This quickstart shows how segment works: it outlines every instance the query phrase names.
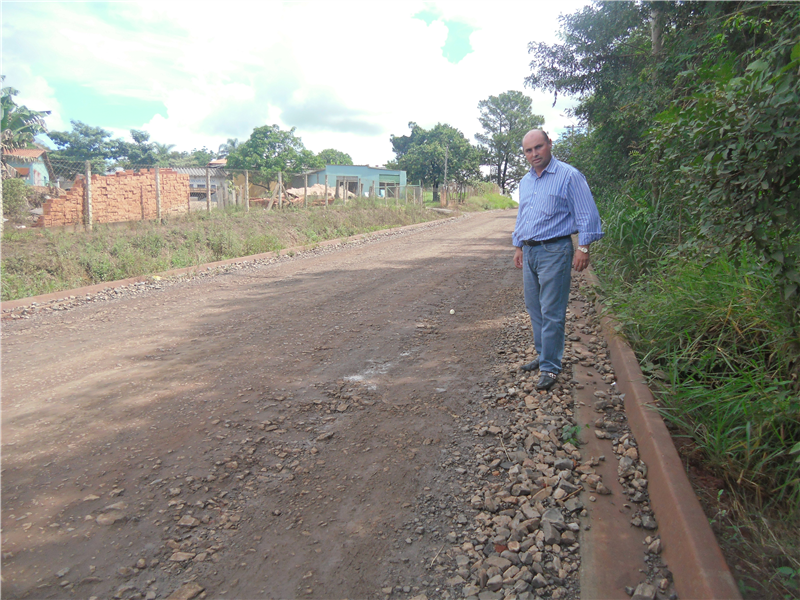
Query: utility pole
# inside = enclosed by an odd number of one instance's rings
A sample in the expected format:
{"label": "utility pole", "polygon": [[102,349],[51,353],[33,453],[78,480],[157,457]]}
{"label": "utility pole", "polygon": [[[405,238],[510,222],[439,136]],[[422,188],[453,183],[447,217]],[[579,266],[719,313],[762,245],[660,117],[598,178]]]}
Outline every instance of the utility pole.
{"label": "utility pole", "polygon": [[448,164],[449,148],[447,145],[445,148],[445,155],[444,178],[444,195],[442,195],[440,199],[440,203],[442,207],[447,207],[447,174]]}

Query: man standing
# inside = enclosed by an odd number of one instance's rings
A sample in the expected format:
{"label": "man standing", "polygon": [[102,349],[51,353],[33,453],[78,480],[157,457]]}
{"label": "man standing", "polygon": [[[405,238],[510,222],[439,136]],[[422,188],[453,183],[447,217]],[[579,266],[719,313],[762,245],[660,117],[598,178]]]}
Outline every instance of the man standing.
{"label": "man standing", "polygon": [[[565,339],[565,325],[571,278],[571,267],[580,272],[589,265],[589,245],[603,237],[599,213],[585,178],[577,169],[552,157],[552,142],[543,130],[530,130],[523,138],[523,151],[532,168],[520,182],[518,215],[511,241],[515,247],[514,266],[523,269],[523,285],[525,302],[531,321],[537,358],[521,368],[526,371],[540,370],[540,378],[536,387],[540,390],[548,390],[554,385],[561,370]],[[578,232],[578,251],[574,252],[571,236]]]}

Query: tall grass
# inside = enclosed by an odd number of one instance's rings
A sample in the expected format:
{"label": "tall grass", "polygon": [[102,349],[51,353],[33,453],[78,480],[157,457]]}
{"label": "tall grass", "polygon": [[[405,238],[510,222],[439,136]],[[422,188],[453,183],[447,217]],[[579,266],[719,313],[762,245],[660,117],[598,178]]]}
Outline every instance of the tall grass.
{"label": "tall grass", "polygon": [[666,222],[657,206],[631,205],[630,199],[615,200],[613,207],[618,210],[605,220],[607,236],[598,247],[597,267],[609,309],[619,321],[663,405],[662,414],[690,436],[706,456],[707,464],[718,471],[731,485],[749,496],[754,506],[788,507],[797,515],[800,508],[800,464],[791,452],[800,439],[800,395],[797,378],[800,367],[800,336],[770,276],[747,245],[733,252],[700,257],[682,254],[677,243],[674,221]]}
{"label": "tall grass", "polygon": [[517,208],[518,204],[511,199],[510,197],[495,193],[487,193],[480,196],[471,196],[466,199],[462,206],[462,210],[471,211]]}
{"label": "tall grass", "polygon": [[357,199],[344,205],[326,208],[316,207],[305,210],[290,208],[279,211],[233,209],[193,213],[185,218],[161,224],[154,222],[137,222],[114,226],[96,225],[91,233],[42,230],[8,230],[2,237],[2,300],[9,300],[93,284],[267,252],[275,252],[291,246],[312,244],[327,240],[437,219],[445,216],[414,204],[387,205],[384,200]]}

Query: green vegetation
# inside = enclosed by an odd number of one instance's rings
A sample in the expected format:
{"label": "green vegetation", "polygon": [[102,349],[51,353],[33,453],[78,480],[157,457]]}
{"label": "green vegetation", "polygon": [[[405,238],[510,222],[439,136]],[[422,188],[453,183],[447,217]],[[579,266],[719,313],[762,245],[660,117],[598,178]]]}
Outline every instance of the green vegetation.
{"label": "green vegetation", "polygon": [[[12,87],[3,87],[0,96],[0,110],[1,114],[0,125],[0,173],[4,181],[14,176],[14,171],[7,162],[7,154],[14,150],[32,147],[36,135],[47,131],[44,119],[51,111],[36,111],[16,104],[14,97],[20,92]],[[12,185],[7,195],[4,189],[3,210],[13,212],[22,210],[22,206],[28,204],[19,188]],[[21,157],[14,157],[25,162],[29,160]],[[0,219],[4,213],[8,216],[9,212],[0,213]],[[19,214],[13,214],[13,218],[18,218]],[[6,80],[3,74],[0,81]],[[2,223],[0,223],[0,230],[2,230]]]}
{"label": "green vegetation", "polygon": [[530,168],[522,150],[522,139],[528,131],[542,127],[545,117],[533,114],[532,99],[518,91],[508,91],[479,102],[478,107],[480,111],[479,121],[484,131],[475,135],[486,155],[484,161],[491,166],[490,179],[498,185],[503,194],[514,190]]}
{"label": "green vegetation", "polygon": [[332,148],[321,150],[316,157],[323,161],[325,165],[353,165],[353,161],[349,154],[340,151]]}
{"label": "green vegetation", "polygon": [[[29,109],[25,106],[17,105],[13,97],[19,94],[18,90],[11,87],[3,87],[0,96],[0,108],[2,115],[0,122],[0,129],[3,154],[13,149],[26,148],[33,143],[36,135],[47,131],[44,119],[51,111],[37,111]],[[6,76],[0,76],[0,81],[4,81]],[[3,165],[6,160],[3,156]]]}
{"label": "green vegetation", "polygon": [[722,477],[727,491],[708,502],[718,510],[714,524],[729,560],[738,566],[741,590],[749,597],[795,597],[800,554],[796,532],[800,522],[800,315],[800,107],[800,6],[774,2],[710,3],[600,2],[562,18],[561,44],[531,44],[532,72],[527,81],[532,86],[581,97],[574,111],[583,127],[558,141],[553,152],[585,173],[597,196],[607,235],[593,253],[606,305],[633,346],[668,419],[691,441],[694,462]]}
{"label": "green vegetation", "polygon": [[24,222],[29,216],[29,207],[28,200],[29,188],[25,181],[21,179],[9,179],[2,181],[2,216],[9,219],[9,221]]}
{"label": "green vegetation", "polygon": [[254,171],[251,175],[252,181],[266,187],[272,182],[277,181],[279,172],[288,173],[301,173],[308,170],[325,167],[325,160],[304,147],[302,140],[295,135],[295,127],[284,131],[277,125],[265,125],[254,129],[249,139],[232,150],[227,157],[227,167],[231,169],[248,169]]}
{"label": "green vegetation", "polygon": [[463,211],[475,211],[501,209],[516,209],[518,205],[510,197],[495,193],[488,193],[478,196],[469,196],[460,207]]}
{"label": "green vegetation", "polygon": [[91,161],[93,173],[101,174],[118,167],[127,169],[137,167],[164,166],[180,167],[205,166],[216,155],[206,148],[189,152],[179,152],[173,150],[174,145],[150,142],[150,134],[145,131],[133,129],[129,132],[133,142],[128,142],[122,139],[112,139],[112,133],[100,127],[91,126],[76,120],[71,120],[71,131],[49,131],[48,136],[58,149],[49,153],[51,158],[58,160],[62,170],[61,174],[70,177],[83,172],[84,161]]}
{"label": "green vegetation", "polygon": [[74,232],[42,230],[8,230],[2,238],[2,300],[9,300],[83,286],[267,252],[276,252],[286,248],[438,219],[446,216],[413,204],[394,206],[365,198],[328,208],[288,209],[280,212],[254,209],[249,213],[235,209],[220,211],[192,213],[188,218],[160,224],[153,222],[131,222],[113,226],[95,225],[92,232]]}
{"label": "green vegetation", "polygon": [[406,136],[390,136],[391,144],[397,159],[387,164],[388,168],[406,170],[408,181],[421,181],[425,185],[433,186],[433,201],[439,202],[439,186],[445,183],[445,173],[447,173],[447,182],[462,184],[480,180],[481,152],[468,141],[461,131],[449,125],[440,123],[427,130],[413,122],[409,122],[411,133]]}

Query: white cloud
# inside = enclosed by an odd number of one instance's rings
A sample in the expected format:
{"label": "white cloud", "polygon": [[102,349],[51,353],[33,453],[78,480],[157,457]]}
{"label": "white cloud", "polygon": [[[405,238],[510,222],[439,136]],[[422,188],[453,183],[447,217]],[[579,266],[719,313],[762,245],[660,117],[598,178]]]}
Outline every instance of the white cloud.
{"label": "white cloud", "polygon": [[50,87],[44,77],[34,74],[29,65],[16,63],[4,66],[3,74],[7,76],[2,87],[12,87],[18,90],[19,94],[13,99],[18,106],[25,106],[32,110],[52,112],[45,120],[49,130],[60,130],[65,128],[60,104],[55,95],[55,91]]}
{"label": "white cloud", "polygon": [[[204,146],[215,148],[231,136],[245,141],[254,127],[275,123],[287,128],[294,126],[308,148],[318,151],[331,146],[350,154],[357,164],[379,164],[393,158],[388,134],[406,135],[409,120],[428,128],[438,122],[450,123],[471,139],[479,129],[477,102],[511,89],[522,90],[533,98],[535,112],[545,115],[547,127],[553,133],[569,121],[562,116],[569,103],[562,100],[552,109],[552,96],[524,88],[530,61],[526,46],[532,41],[555,42],[558,12],[574,12],[584,3],[568,0],[557,4],[498,0],[492,3],[468,1],[433,2],[440,18],[429,25],[412,16],[430,4],[422,2],[229,2],[222,6],[215,2],[61,3],[11,5],[14,15],[4,18],[3,31],[7,82],[55,112],[48,122],[52,129],[63,129],[71,115],[64,115],[48,79],[56,76],[104,93],[164,104],[167,116],[157,115],[136,126],[151,133],[151,139],[185,150]],[[476,27],[469,40],[474,51],[454,65],[442,55],[449,20]],[[89,123],[113,130],[107,123]]]}

